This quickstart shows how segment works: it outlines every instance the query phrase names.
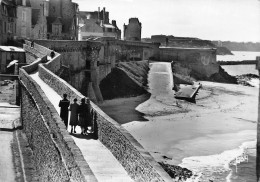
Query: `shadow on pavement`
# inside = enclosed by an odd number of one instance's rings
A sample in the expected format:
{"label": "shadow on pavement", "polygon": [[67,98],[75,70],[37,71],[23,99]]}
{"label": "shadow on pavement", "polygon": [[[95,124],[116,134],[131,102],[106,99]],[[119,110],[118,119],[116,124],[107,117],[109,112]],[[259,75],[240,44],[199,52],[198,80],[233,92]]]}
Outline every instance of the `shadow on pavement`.
{"label": "shadow on pavement", "polygon": [[96,140],[97,140],[97,139],[94,134],[95,133],[90,133],[87,135],[83,135],[79,133],[71,133],[69,134],[77,138],[82,139],[91,140],[89,139]]}

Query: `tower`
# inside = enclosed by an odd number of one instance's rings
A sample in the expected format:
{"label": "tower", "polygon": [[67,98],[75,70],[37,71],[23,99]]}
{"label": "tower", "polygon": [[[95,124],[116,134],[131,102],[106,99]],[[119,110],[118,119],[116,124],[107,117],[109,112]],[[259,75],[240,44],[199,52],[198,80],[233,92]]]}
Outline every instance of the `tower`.
{"label": "tower", "polygon": [[124,24],[124,39],[127,40],[137,41],[141,41],[141,32],[142,26],[141,22],[139,22],[138,18],[130,18],[129,20],[129,24],[127,25]]}

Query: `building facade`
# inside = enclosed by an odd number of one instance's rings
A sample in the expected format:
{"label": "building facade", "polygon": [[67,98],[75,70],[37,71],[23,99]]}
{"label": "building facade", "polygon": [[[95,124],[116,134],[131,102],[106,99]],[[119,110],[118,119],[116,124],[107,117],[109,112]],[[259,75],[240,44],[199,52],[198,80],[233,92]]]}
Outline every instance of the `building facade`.
{"label": "building facade", "polygon": [[124,24],[124,40],[139,41],[141,41],[141,34],[142,26],[141,22],[139,22],[138,18],[130,18],[129,20],[129,24],[127,25]]}
{"label": "building facade", "polygon": [[45,0],[30,0],[31,4],[32,11],[31,22],[31,38],[34,39],[47,39],[47,18],[48,14],[49,2]]}
{"label": "building facade", "polygon": [[78,4],[74,3],[70,0],[50,0],[48,7],[49,5],[47,20],[47,39],[68,40],[77,40],[78,38],[78,19],[79,13]]}
{"label": "building facade", "polygon": [[25,63],[25,51],[23,49],[11,46],[0,46],[0,74],[7,73],[8,71],[8,67],[7,67],[9,63],[15,60],[17,60],[18,63]]}
{"label": "building facade", "polygon": [[32,23],[31,25],[32,13],[32,9],[29,0],[17,0],[16,5],[17,19],[16,28],[16,32],[17,38],[30,38],[31,36],[31,31]]}
{"label": "building facade", "polygon": [[118,28],[115,20],[112,20],[112,23],[109,23],[109,12],[106,12],[105,8],[101,11],[100,12],[100,8],[98,8],[98,11],[90,12],[79,12],[80,16],[79,20],[80,24],[79,33],[79,40],[86,40],[91,37],[111,37],[117,39],[121,39],[121,30]]}
{"label": "building facade", "polygon": [[0,41],[1,39],[1,45],[4,45],[11,41],[15,38],[16,34],[16,21],[17,17],[16,12],[16,8],[15,1],[13,0],[1,0],[0,2],[1,22],[0,22],[2,26],[0,27],[1,29],[1,35]]}

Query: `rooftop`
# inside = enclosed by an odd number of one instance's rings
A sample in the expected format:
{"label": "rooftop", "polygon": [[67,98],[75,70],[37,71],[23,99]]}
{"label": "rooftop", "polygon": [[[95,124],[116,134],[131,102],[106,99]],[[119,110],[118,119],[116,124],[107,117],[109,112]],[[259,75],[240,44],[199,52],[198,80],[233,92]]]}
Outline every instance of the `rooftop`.
{"label": "rooftop", "polygon": [[24,49],[12,46],[0,46],[0,51],[5,52],[25,52]]}

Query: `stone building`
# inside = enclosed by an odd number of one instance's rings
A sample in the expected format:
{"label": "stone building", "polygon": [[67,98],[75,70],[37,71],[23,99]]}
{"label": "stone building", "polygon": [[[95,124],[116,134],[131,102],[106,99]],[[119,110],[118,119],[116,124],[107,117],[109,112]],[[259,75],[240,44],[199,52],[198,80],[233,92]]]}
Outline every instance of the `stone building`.
{"label": "stone building", "polygon": [[3,23],[2,18],[3,20],[2,15],[2,7],[0,3],[0,45],[2,45],[2,39],[3,27]]}
{"label": "stone building", "polygon": [[25,63],[25,51],[23,49],[11,46],[0,46],[0,74],[5,73],[7,73],[8,69],[8,67],[7,67],[9,63],[15,60],[17,60],[18,63]]}
{"label": "stone building", "polygon": [[124,24],[124,40],[139,41],[141,41],[141,32],[142,26],[141,22],[139,22],[138,18],[130,18],[129,20],[129,24],[127,25]]}
{"label": "stone building", "polygon": [[79,14],[79,20],[80,24],[84,24],[85,22],[85,20],[89,19],[93,19],[97,21],[103,21],[103,23],[108,24],[109,22],[109,12],[106,11],[105,6],[100,12],[100,8],[99,6],[98,11],[92,11],[94,12],[86,11],[80,11]]}
{"label": "stone building", "polygon": [[32,16],[32,12],[31,5],[29,0],[17,0],[16,3],[17,20],[16,27],[16,34],[18,38],[30,38],[31,36],[31,28],[32,24],[31,22]]}
{"label": "stone building", "polygon": [[15,1],[13,0],[1,0],[0,3],[0,10],[1,16],[0,25],[1,30],[0,39],[1,40],[0,44],[3,45],[8,43],[8,42],[13,40],[15,35],[16,35],[16,19],[17,17],[16,12],[16,8]]}
{"label": "stone building", "polygon": [[47,38],[49,39],[70,40],[77,40],[78,38],[78,12],[79,12],[78,8],[78,4],[74,3],[70,0],[50,0],[49,3],[49,10],[47,18]]}
{"label": "stone building", "polygon": [[98,8],[98,11],[91,12],[81,11],[79,14],[79,21],[80,25],[79,34],[79,40],[85,40],[91,37],[113,37],[116,39],[121,39],[121,30],[118,28],[115,20],[112,20],[112,23],[109,23],[109,12],[106,12],[105,8],[101,11],[100,12],[100,8]]}
{"label": "stone building", "polygon": [[30,0],[31,2],[32,13],[31,20],[31,38],[34,39],[47,39],[47,20],[49,4],[48,3],[46,0]]}

